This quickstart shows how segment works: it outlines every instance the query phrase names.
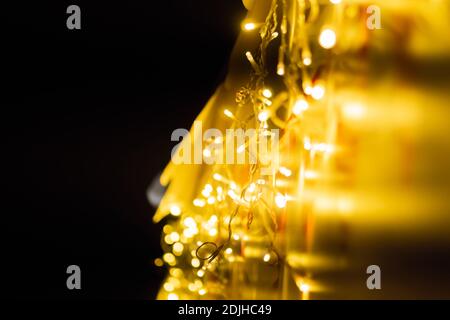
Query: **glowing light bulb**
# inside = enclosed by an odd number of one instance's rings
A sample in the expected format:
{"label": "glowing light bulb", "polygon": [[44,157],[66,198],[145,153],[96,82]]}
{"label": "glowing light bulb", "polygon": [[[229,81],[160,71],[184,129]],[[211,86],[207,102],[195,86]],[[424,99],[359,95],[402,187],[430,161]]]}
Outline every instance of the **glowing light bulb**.
{"label": "glowing light bulb", "polygon": [[300,286],[300,291],[304,293],[305,293],[309,292],[310,288],[308,284],[302,283]]}
{"label": "glowing light bulb", "polygon": [[270,257],[271,257],[269,253],[266,253],[263,258],[264,263],[265,262],[269,262],[270,261]]}
{"label": "glowing light bulb", "polygon": [[230,110],[226,109],[224,110],[224,114],[228,117],[233,119],[234,117],[234,115],[233,114]]}
{"label": "glowing light bulb", "polygon": [[312,94],[313,88],[311,86],[307,85],[308,86],[305,86],[304,90],[305,94],[310,95]]}
{"label": "glowing light bulb", "polygon": [[304,111],[308,109],[309,105],[307,101],[301,98],[297,100],[294,105],[292,111],[295,115],[299,115]]}
{"label": "glowing light bulb", "polygon": [[206,203],[205,202],[204,200],[200,199],[194,199],[193,202],[194,206],[200,207],[204,207]]}
{"label": "glowing light bulb", "polygon": [[207,199],[208,204],[214,204],[216,200],[215,197],[211,196]]}
{"label": "glowing light bulb", "polygon": [[195,258],[194,257],[191,261],[191,265],[195,268],[198,268],[200,266],[200,262],[199,259]]}
{"label": "glowing light bulb", "polygon": [[179,241],[180,237],[178,233],[176,232],[172,232],[169,236],[171,241],[174,242],[175,242]]}
{"label": "glowing light bulb", "polygon": [[262,92],[262,95],[267,98],[271,98],[272,97],[272,93],[271,90],[266,88],[266,90],[265,88]]}
{"label": "glowing light bulb", "polygon": [[163,260],[169,264],[172,265],[176,260],[175,256],[173,254],[169,253],[165,253],[163,256]]}
{"label": "glowing light bulb", "polygon": [[219,174],[217,173],[216,172],[213,176],[213,180],[214,179],[218,181],[221,181],[223,177]]}
{"label": "glowing light bulb", "polygon": [[285,74],[285,69],[284,64],[278,64],[277,69],[277,74],[281,76]]}
{"label": "glowing light bulb", "polygon": [[184,225],[189,228],[196,228],[196,224],[195,220],[191,217],[187,217],[184,221]]}
{"label": "glowing light bulb", "polygon": [[229,255],[233,253],[233,252],[232,248],[227,248],[225,251],[225,253]]}
{"label": "glowing light bulb", "polygon": [[174,216],[179,216],[181,214],[181,210],[179,206],[175,205],[172,205],[170,208],[170,213]]}
{"label": "glowing light bulb", "polygon": [[158,258],[157,257],[154,261],[154,264],[158,267],[162,267],[164,263],[162,259]]}
{"label": "glowing light bulb", "polygon": [[201,269],[199,271],[198,269],[197,276],[199,277],[203,277],[205,275],[205,271]]}
{"label": "glowing light bulb", "polygon": [[311,95],[315,100],[319,100],[323,98],[325,94],[325,88],[321,85],[319,84],[313,87]]}
{"label": "glowing light bulb", "polygon": [[291,170],[285,167],[280,167],[279,170],[281,174],[287,177],[291,176],[292,172]]}
{"label": "glowing light bulb", "polygon": [[256,27],[255,23],[250,22],[246,22],[248,23],[245,23],[243,27],[245,31],[251,31],[255,29]]}
{"label": "glowing light bulb", "polygon": [[217,229],[213,228],[214,229],[210,229],[208,233],[209,233],[210,236],[216,236],[218,232]]}
{"label": "glowing light bulb", "polygon": [[279,193],[275,196],[275,202],[277,206],[277,207],[282,208],[284,208],[286,205],[286,201],[287,203],[286,197]]}
{"label": "glowing light bulb", "polygon": [[309,57],[305,57],[303,60],[303,64],[307,66],[311,65],[312,61],[313,60]]}
{"label": "glowing light bulb", "polygon": [[268,120],[269,116],[269,112],[266,110],[262,111],[258,114],[258,117],[259,121],[263,122]]}
{"label": "glowing light bulb", "polygon": [[334,30],[327,28],[322,31],[319,37],[319,43],[322,47],[326,49],[330,49],[334,47],[336,43],[336,34]]}
{"label": "glowing light bulb", "polygon": [[329,1],[333,4],[340,4],[341,2],[341,0],[331,0]]}
{"label": "glowing light bulb", "polygon": [[204,188],[204,190],[206,190],[208,192],[212,192],[213,190],[212,186],[210,185],[212,184],[206,184]]}
{"label": "glowing light bulb", "polygon": [[207,293],[206,289],[201,289],[198,291],[199,295],[205,295]]}
{"label": "glowing light bulb", "polygon": [[358,120],[364,117],[365,113],[365,109],[361,104],[357,103],[351,103],[344,105],[342,109],[343,115],[346,118],[350,120]]}
{"label": "glowing light bulb", "polygon": [[178,295],[174,293],[170,293],[168,296],[168,300],[177,300],[179,299]]}
{"label": "glowing light bulb", "polygon": [[184,245],[182,243],[178,242],[177,242],[173,245],[172,250],[173,248],[173,252],[175,255],[179,255],[183,252],[184,248]]}
{"label": "glowing light bulb", "polygon": [[211,150],[207,148],[206,147],[203,151],[203,156],[207,158],[211,157]]}

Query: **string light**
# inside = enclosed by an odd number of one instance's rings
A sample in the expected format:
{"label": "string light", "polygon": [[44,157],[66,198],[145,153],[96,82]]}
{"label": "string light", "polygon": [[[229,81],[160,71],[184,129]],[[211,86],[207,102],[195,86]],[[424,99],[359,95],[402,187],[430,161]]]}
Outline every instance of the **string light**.
{"label": "string light", "polygon": [[303,99],[298,99],[295,103],[293,107],[292,112],[296,115],[300,115],[303,111],[307,110],[309,106],[307,101]]}
{"label": "string light", "polygon": [[266,88],[262,91],[262,95],[266,98],[270,99],[272,96],[272,91],[270,89]]}
{"label": "string light", "polygon": [[326,49],[330,49],[334,47],[336,43],[336,34],[334,30],[327,28],[321,32],[321,33],[319,37],[319,43],[322,47]]}
{"label": "string light", "polygon": [[[178,169],[175,165],[170,165],[161,180],[170,185],[160,210],[179,218],[168,219],[162,235],[163,256],[153,261],[158,266],[168,265],[170,270],[181,271],[170,275],[179,280],[179,286],[166,280],[160,297],[171,299],[198,298],[207,294],[206,298],[235,298],[230,289],[236,282],[233,277],[242,277],[241,270],[247,270],[247,264],[258,258],[265,272],[279,272],[278,262],[288,264],[290,272],[297,272],[287,259],[290,254],[298,254],[300,235],[289,233],[300,231],[307,245],[314,249],[316,213],[325,213],[341,219],[351,216],[357,205],[351,196],[337,194],[332,197],[319,193],[340,183],[342,171],[350,171],[357,156],[350,152],[345,159],[335,158],[348,150],[340,144],[350,141],[358,147],[360,142],[354,133],[356,126],[347,131],[345,125],[368,118],[369,107],[353,99],[354,82],[345,82],[345,66],[353,66],[351,58],[341,65],[335,58],[349,50],[360,59],[369,39],[366,34],[355,36],[347,30],[348,26],[342,17],[348,14],[347,6],[337,6],[342,0],[311,1],[305,6],[296,1],[274,1],[264,22],[244,21],[241,25],[243,32],[248,32],[244,39],[254,38],[260,44],[255,47],[253,42],[238,47],[239,61],[247,64],[251,73],[239,78],[239,83],[227,82],[211,100],[206,111],[198,117],[208,125],[229,129],[255,129],[263,132],[262,137],[270,137],[272,127],[281,132],[278,155],[282,155],[269,174],[263,174],[262,151],[251,154],[250,139],[236,143],[236,153],[252,156],[256,163],[240,165],[230,164],[218,164]],[[306,269],[308,276],[307,282],[296,274],[295,282],[304,299],[308,298],[312,287],[316,293],[316,282],[310,279],[308,264],[314,265],[308,252],[301,260],[301,270]],[[211,138],[198,151],[204,158],[212,158],[225,142],[231,142],[227,136]],[[356,3],[349,6],[355,13],[351,23],[356,25],[357,13],[364,5]],[[293,229],[287,225],[293,221],[301,221],[302,229]],[[294,253],[279,245],[279,238],[287,243]],[[338,43],[339,34],[339,50],[325,51],[335,48]],[[280,275],[290,277],[289,273]],[[352,179],[355,172],[350,172]]]}
{"label": "string light", "polygon": [[315,100],[319,100],[323,98],[325,94],[325,89],[322,85],[318,84],[319,85],[315,85],[312,90],[311,95]]}
{"label": "string light", "polygon": [[170,213],[174,216],[179,216],[181,214],[181,210],[179,206],[175,205],[172,205],[170,208]]}
{"label": "string light", "polygon": [[243,29],[246,31],[251,31],[255,29],[256,28],[256,24],[252,22],[248,22],[243,25]]}

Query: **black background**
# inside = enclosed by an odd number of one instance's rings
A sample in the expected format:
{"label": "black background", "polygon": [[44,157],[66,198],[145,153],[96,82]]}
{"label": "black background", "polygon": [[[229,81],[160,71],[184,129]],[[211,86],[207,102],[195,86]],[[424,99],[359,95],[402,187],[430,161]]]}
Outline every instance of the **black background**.
{"label": "black background", "polygon": [[[154,225],[151,220],[154,210],[147,202],[145,192],[152,179],[165,167],[174,143],[170,141],[170,133],[177,128],[188,128],[225,74],[227,60],[239,31],[239,25],[246,12],[240,0],[151,0],[143,1],[130,0],[121,2],[101,1],[34,1],[3,4],[2,61],[1,76],[2,136],[7,139],[2,145],[2,183],[5,188],[2,215],[3,242],[2,259],[2,291],[10,298],[87,298],[152,299],[156,293],[165,270],[154,267],[153,260],[161,254],[159,241],[161,225]],[[82,289],[70,291],[66,288],[66,267],[72,264],[80,265],[82,273]],[[75,3],[81,7],[81,30],[67,30],[66,25],[66,7]]]}

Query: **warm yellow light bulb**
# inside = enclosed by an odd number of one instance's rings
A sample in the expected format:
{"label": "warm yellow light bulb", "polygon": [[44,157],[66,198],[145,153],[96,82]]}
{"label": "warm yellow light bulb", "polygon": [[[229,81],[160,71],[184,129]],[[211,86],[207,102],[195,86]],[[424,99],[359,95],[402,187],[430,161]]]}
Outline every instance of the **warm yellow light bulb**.
{"label": "warm yellow light bulb", "polygon": [[319,85],[315,85],[312,90],[311,95],[315,100],[319,100],[323,98],[325,94],[325,89],[322,85],[318,84]]}
{"label": "warm yellow light bulb", "polygon": [[179,206],[175,205],[172,205],[170,208],[170,213],[174,216],[179,216],[181,214],[181,210]]}
{"label": "warm yellow light bulb", "polygon": [[170,293],[168,296],[168,300],[177,300],[179,299],[178,295],[174,293]]}
{"label": "warm yellow light bulb", "polygon": [[265,262],[269,262],[270,261],[270,257],[271,257],[269,253],[266,253],[263,258],[264,263]]}
{"label": "warm yellow light bulb", "polygon": [[307,101],[302,98],[299,98],[294,104],[292,111],[295,115],[299,115],[300,114],[304,111],[308,109],[309,105]]}
{"label": "warm yellow light bulb", "polygon": [[266,88],[266,90],[265,88],[262,92],[262,95],[267,98],[271,98],[272,97],[272,93],[271,90]]}
{"label": "warm yellow light bulb", "polygon": [[319,43],[322,47],[326,49],[330,49],[335,46],[336,42],[336,34],[334,30],[327,28],[322,31],[319,37]]}
{"label": "warm yellow light bulb", "polygon": [[307,66],[311,65],[312,61],[313,60],[309,57],[305,57],[303,60],[303,64]]}
{"label": "warm yellow light bulb", "polygon": [[194,199],[193,202],[194,206],[200,207],[204,207],[205,205],[205,201],[201,199]]}
{"label": "warm yellow light bulb", "polygon": [[275,196],[275,202],[277,206],[277,207],[282,208],[284,208],[286,205],[287,200],[286,197],[279,193]]}
{"label": "warm yellow light bulb", "polygon": [[269,112],[266,110],[262,111],[258,114],[258,120],[262,122],[267,121],[269,118]]}
{"label": "warm yellow light bulb", "polygon": [[195,268],[198,268],[200,266],[200,262],[199,259],[195,258],[194,257],[191,261],[191,265]]}
{"label": "warm yellow light bulb", "polygon": [[341,2],[341,0],[331,0],[329,1],[333,4],[340,4]]}
{"label": "warm yellow light bulb", "polygon": [[211,150],[207,148],[206,147],[203,151],[203,156],[207,158],[211,157]]}
{"label": "warm yellow light bulb", "polygon": [[308,284],[302,283],[300,286],[300,291],[304,293],[305,293],[309,292],[310,288]]}
{"label": "warm yellow light bulb", "polygon": [[232,112],[230,110],[226,109],[225,108],[224,113],[225,115],[230,118],[234,118],[234,116]]}
{"label": "warm yellow light bulb", "polygon": [[244,24],[243,29],[246,31],[251,31],[255,29],[256,27],[255,23],[251,22],[248,22]]}

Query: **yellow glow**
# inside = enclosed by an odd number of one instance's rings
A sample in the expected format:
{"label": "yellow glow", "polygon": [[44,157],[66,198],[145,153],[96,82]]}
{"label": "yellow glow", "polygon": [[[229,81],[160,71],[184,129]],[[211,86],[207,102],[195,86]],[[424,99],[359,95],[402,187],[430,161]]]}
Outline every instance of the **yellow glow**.
{"label": "yellow glow", "polygon": [[197,226],[195,220],[191,217],[186,217],[188,218],[184,219],[184,225],[189,228],[196,228]]}
{"label": "yellow glow", "polygon": [[309,105],[307,101],[302,98],[299,98],[294,104],[292,111],[295,115],[299,115],[304,111],[308,109]]}
{"label": "yellow glow", "polygon": [[285,167],[280,167],[279,170],[281,174],[287,177],[290,177],[292,175],[292,171],[289,169]]}
{"label": "yellow glow", "polygon": [[269,118],[269,112],[266,110],[262,111],[258,114],[258,120],[262,122],[267,121]]}
{"label": "yellow glow", "polygon": [[309,285],[305,283],[304,283],[300,285],[300,291],[304,293],[308,293],[310,289]]}
{"label": "yellow glow", "polygon": [[207,200],[208,204],[214,204],[216,200],[214,196],[210,196]]}
{"label": "yellow glow", "polygon": [[227,248],[225,251],[225,253],[229,255],[233,253],[233,252],[232,248]]}
{"label": "yellow glow", "polygon": [[333,4],[340,4],[341,2],[341,0],[331,0],[329,1]]}
{"label": "yellow glow", "polygon": [[203,277],[205,275],[205,271],[201,269],[199,271],[198,269],[197,276],[199,277]]}
{"label": "yellow glow", "polygon": [[255,29],[256,27],[255,23],[249,22],[247,23],[245,23],[243,27],[245,31],[251,31]]}
{"label": "yellow glow", "polygon": [[163,260],[159,258],[157,258],[154,260],[154,264],[158,267],[162,267],[164,264]]}
{"label": "yellow glow", "polygon": [[265,262],[269,262],[271,257],[269,253],[266,253],[263,258],[264,263]]}
{"label": "yellow glow", "polygon": [[303,60],[303,64],[307,66],[311,65],[312,61],[313,60],[309,57],[305,57]]}
{"label": "yellow glow", "polygon": [[174,285],[171,283],[167,282],[163,284],[165,285],[163,286],[166,291],[170,292],[174,290]]}
{"label": "yellow glow", "polygon": [[286,205],[286,201],[287,203],[286,197],[279,193],[275,196],[275,202],[277,206],[277,207],[282,208],[284,208]]}
{"label": "yellow glow", "polygon": [[172,205],[170,208],[170,213],[174,216],[179,216],[181,214],[181,210],[179,206],[175,205]]}
{"label": "yellow glow", "polygon": [[183,252],[184,248],[184,245],[182,243],[178,242],[176,242],[173,246],[173,252],[175,255],[179,255]]}
{"label": "yellow glow", "polygon": [[213,228],[214,229],[210,229],[208,233],[209,233],[210,236],[216,236],[218,232],[217,229]]}
{"label": "yellow glow", "polygon": [[304,90],[305,94],[310,95],[311,95],[313,90],[312,86],[306,85],[308,86],[305,86]]}
{"label": "yellow glow", "polygon": [[205,295],[207,293],[206,289],[202,288],[204,289],[200,289],[199,292],[200,295]]}
{"label": "yellow glow", "polygon": [[200,262],[199,259],[195,258],[194,257],[191,261],[191,265],[195,268],[198,268],[200,266]]}
{"label": "yellow glow", "polygon": [[194,205],[198,207],[204,207],[206,203],[205,202],[204,200],[200,199],[194,199],[193,202]]}
{"label": "yellow glow", "polygon": [[176,261],[176,260],[175,256],[171,253],[165,253],[163,256],[163,260],[169,264],[170,265],[174,264]]}
{"label": "yellow glow", "polygon": [[230,118],[234,118],[234,115],[230,110],[226,109],[225,108],[224,113],[225,115]]}
{"label": "yellow glow", "polygon": [[245,151],[245,144],[240,145],[237,149],[237,153],[241,153]]}
{"label": "yellow glow", "polygon": [[360,103],[355,102],[344,105],[342,109],[343,115],[346,119],[353,120],[359,120],[363,118],[365,114],[365,109]]}
{"label": "yellow glow", "polygon": [[278,64],[277,69],[277,74],[281,76],[285,74],[285,69],[284,64]]}
{"label": "yellow glow", "polygon": [[217,180],[218,181],[222,181],[223,178],[220,174],[216,173],[213,175],[213,179]]}
{"label": "yellow glow", "polygon": [[316,85],[315,85],[312,90],[311,95],[315,100],[319,100],[323,98],[325,94],[325,88],[320,84]]}
{"label": "yellow glow", "polygon": [[209,148],[205,148],[203,151],[203,156],[207,158],[211,157],[211,150]]}
{"label": "yellow glow", "polygon": [[272,93],[270,89],[267,88],[262,91],[262,95],[267,98],[271,98],[272,97]]}
{"label": "yellow glow", "polygon": [[180,237],[178,233],[176,232],[172,232],[169,236],[172,242],[176,242],[179,241]]}
{"label": "yellow glow", "polygon": [[179,299],[178,295],[174,293],[170,293],[168,296],[168,300],[179,300]]}
{"label": "yellow glow", "polygon": [[322,47],[326,49],[330,49],[334,47],[336,43],[336,34],[334,30],[327,28],[322,31],[319,37],[319,43]]}

